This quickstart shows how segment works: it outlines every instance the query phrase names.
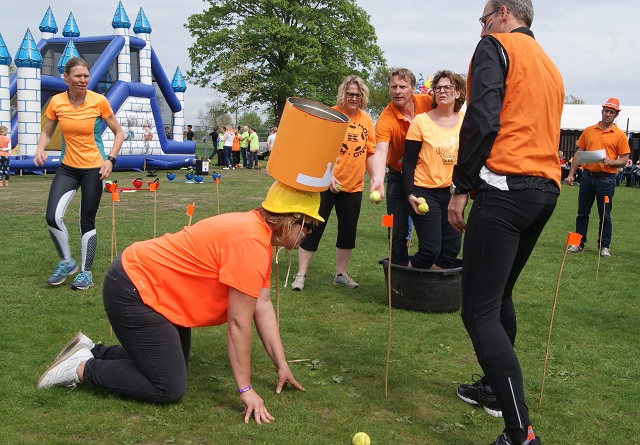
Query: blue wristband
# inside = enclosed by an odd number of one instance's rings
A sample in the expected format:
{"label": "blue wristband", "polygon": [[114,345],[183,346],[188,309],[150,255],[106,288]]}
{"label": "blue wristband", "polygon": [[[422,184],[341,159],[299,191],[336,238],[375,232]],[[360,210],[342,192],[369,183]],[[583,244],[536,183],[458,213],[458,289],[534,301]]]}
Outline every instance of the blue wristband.
{"label": "blue wristband", "polygon": [[246,392],[252,389],[252,385],[250,383],[250,385],[244,388],[240,389],[237,390],[238,393],[241,394]]}

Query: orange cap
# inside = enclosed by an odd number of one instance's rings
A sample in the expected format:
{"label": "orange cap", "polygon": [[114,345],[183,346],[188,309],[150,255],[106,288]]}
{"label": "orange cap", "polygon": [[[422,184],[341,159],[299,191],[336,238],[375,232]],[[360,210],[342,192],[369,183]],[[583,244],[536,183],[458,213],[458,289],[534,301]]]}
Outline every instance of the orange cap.
{"label": "orange cap", "polygon": [[609,98],[606,103],[602,105],[603,109],[605,107],[615,109],[613,110],[620,111],[620,103],[618,99],[616,98]]}

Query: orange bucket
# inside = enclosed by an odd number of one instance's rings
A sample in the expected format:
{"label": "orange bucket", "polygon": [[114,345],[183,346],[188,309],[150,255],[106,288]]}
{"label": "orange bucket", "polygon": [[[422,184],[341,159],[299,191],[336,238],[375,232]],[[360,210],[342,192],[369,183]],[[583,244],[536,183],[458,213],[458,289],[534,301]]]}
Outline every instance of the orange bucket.
{"label": "orange bucket", "polygon": [[342,113],[323,104],[303,98],[288,98],[282,115],[277,134],[267,165],[267,171],[274,179],[291,187],[305,191],[318,192],[326,190],[329,186],[336,164],[337,158],[349,125],[349,118]]}

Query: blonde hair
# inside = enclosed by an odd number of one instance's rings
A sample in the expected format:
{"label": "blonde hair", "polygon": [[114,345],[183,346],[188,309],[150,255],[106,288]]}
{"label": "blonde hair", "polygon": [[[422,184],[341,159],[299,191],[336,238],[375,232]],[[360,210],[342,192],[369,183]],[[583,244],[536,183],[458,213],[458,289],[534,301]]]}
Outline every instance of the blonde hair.
{"label": "blonde hair", "polygon": [[8,132],[8,128],[5,126],[0,126],[0,135],[5,136],[6,136]]}
{"label": "blonde hair", "polygon": [[344,108],[346,103],[346,98],[348,86],[352,84],[357,86],[361,95],[359,99],[358,107],[363,110],[367,108],[369,100],[369,89],[362,78],[358,76],[354,75],[350,75],[345,78],[342,83],[339,87],[336,99],[336,104],[342,108]]}
{"label": "blonde hair", "polygon": [[317,221],[310,217],[301,213],[286,213],[282,214],[270,212],[262,207],[255,208],[264,220],[271,228],[277,241],[281,241],[288,236],[291,232],[293,224],[298,223],[302,223],[304,217],[306,218],[315,225]]}

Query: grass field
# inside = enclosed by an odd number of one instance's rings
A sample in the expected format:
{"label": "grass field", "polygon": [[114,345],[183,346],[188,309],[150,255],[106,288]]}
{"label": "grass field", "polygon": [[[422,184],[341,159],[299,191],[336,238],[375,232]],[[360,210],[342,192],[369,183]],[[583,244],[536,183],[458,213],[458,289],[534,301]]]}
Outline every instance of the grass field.
{"label": "grass field", "polygon": [[[375,444],[481,445],[491,443],[504,427],[502,422],[458,400],[455,387],[480,371],[459,314],[431,314],[394,309],[392,347],[388,398],[383,397],[388,328],[387,296],[383,272],[378,260],[389,255],[386,231],[380,224],[384,207],[363,203],[358,239],[348,272],[361,286],[354,290],[333,286],[335,223],[332,219],[311,265],[304,292],[279,289],[282,340],[291,366],[305,393],[288,389],[276,396],[274,368],[255,335],[251,381],[276,419],[271,425],[242,424],[242,405],[236,393],[226,353],[226,326],[194,329],[188,391],[181,402],[166,406],[149,405],[122,399],[91,388],[36,390],[38,378],[68,339],[80,329],[95,341],[113,343],[101,299],[102,278],[109,264],[112,227],[112,204],[115,210],[117,250],[154,234],[154,213],[157,235],[178,231],[188,223],[187,204],[195,203],[194,222],[221,212],[246,211],[259,205],[271,182],[265,171],[224,171],[220,185],[168,182],[162,171],[157,196],[145,191],[122,193],[120,202],[113,205],[109,194],[104,194],[97,220],[99,247],[93,270],[96,287],[75,293],[66,285],[51,288],[44,283],[58,259],[43,218],[52,175],[13,177],[9,188],[0,188],[2,292],[0,296],[0,444],[348,444],[355,431],[367,431]],[[639,404],[640,392],[640,310],[638,284],[640,233],[638,226],[640,190],[619,186],[614,197],[612,258],[602,261],[596,282],[597,251],[594,245],[598,231],[595,207],[585,253],[568,256],[560,286],[542,407],[538,406],[543,361],[553,299],[567,235],[574,228],[578,187],[564,187],[557,207],[514,291],[519,323],[517,350],[524,372],[526,392],[534,428],[547,445],[605,445],[640,444]],[[79,259],[78,196],[66,212],[74,257]],[[131,180],[145,174],[120,171],[114,175],[121,187],[131,187]],[[281,287],[287,274],[288,256],[281,251],[278,272]],[[297,254],[293,252],[290,282],[297,269]],[[272,279],[274,304],[276,277]]]}

